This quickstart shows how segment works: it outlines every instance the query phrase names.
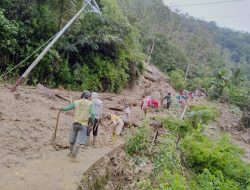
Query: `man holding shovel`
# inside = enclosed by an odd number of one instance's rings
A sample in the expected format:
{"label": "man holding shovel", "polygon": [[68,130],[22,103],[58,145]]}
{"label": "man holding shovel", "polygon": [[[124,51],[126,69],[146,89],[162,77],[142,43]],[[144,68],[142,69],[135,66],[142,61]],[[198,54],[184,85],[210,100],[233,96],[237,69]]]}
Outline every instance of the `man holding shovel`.
{"label": "man holding shovel", "polygon": [[80,149],[81,145],[85,145],[87,132],[88,122],[91,115],[90,114],[90,110],[92,102],[89,100],[90,96],[90,92],[86,90],[82,92],[81,99],[80,99],[69,105],[60,109],[63,111],[68,111],[74,109],[75,111],[74,122],[71,129],[70,134],[69,140],[70,144],[70,152],[68,156],[73,158],[74,159],[76,158]]}

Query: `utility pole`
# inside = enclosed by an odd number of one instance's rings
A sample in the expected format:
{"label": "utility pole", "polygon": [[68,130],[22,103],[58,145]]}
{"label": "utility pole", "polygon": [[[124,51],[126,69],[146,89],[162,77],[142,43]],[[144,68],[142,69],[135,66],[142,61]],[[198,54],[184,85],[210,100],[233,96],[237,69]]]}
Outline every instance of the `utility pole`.
{"label": "utility pole", "polygon": [[56,35],[53,39],[45,48],[40,54],[29,67],[17,81],[11,90],[13,92],[15,91],[18,86],[23,80],[23,79],[27,77],[28,75],[33,69],[40,61],[44,56],[57,41],[71,25],[83,11],[89,4],[91,10],[96,13],[100,13],[100,10],[95,0],[85,0],[83,6],[76,14]]}

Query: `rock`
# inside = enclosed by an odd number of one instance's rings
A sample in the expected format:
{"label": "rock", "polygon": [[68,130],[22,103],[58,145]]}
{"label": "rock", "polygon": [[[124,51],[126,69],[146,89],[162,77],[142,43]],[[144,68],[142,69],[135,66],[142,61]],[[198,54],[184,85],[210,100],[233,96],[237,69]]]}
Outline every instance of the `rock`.
{"label": "rock", "polygon": [[114,157],[110,158],[110,159],[113,166],[117,166],[118,164],[118,160],[115,158]]}
{"label": "rock", "polygon": [[141,168],[145,166],[146,166],[147,163],[146,160],[145,161],[140,163],[139,166]]}
{"label": "rock", "polygon": [[163,126],[164,125],[160,122],[158,121],[154,121],[150,123],[150,127],[151,126],[155,128],[158,128]]}
{"label": "rock", "polygon": [[19,100],[21,97],[20,93],[15,93],[14,96],[16,100]]}
{"label": "rock", "polygon": [[157,82],[158,80],[154,77],[146,74],[145,76],[144,74],[144,78],[152,82]]}
{"label": "rock", "polygon": [[125,177],[125,180],[130,181],[134,180],[133,179],[133,177],[131,173],[127,173]]}
{"label": "rock", "polygon": [[141,167],[137,166],[136,165],[134,172],[134,174],[138,174],[141,170]]}
{"label": "rock", "polygon": [[146,176],[148,175],[148,176],[152,173],[153,169],[153,164],[151,163],[149,164],[147,164],[142,168],[141,173],[145,174],[143,175]]}
{"label": "rock", "polygon": [[156,90],[152,90],[151,95],[152,98],[154,99],[161,100],[161,95],[160,91]]}
{"label": "rock", "polygon": [[105,176],[107,172],[106,167],[100,167],[98,170],[99,177],[100,176]]}
{"label": "rock", "polygon": [[246,128],[250,128],[250,105],[249,105],[244,109],[243,114],[242,120],[241,120],[243,124]]}
{"label": "rock", "polygon": [[112,182],[110,180],[104,188],[104,190],[109,190],[114,189],[114,186]]}

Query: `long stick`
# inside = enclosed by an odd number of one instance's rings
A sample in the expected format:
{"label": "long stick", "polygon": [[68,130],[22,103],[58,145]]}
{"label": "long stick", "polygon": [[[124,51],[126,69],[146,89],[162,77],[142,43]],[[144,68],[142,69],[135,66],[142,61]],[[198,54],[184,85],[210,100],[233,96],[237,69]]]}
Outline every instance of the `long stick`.
{"label": "long stick", "polygon": [[183,119],[187,108],[187,105],[185,105],[185,107],[182,113],[181,118],[182,119]]}
{"label": "long stick", "polygon": [[82,12],[85,8],[87,5],[88,4],[84,5],[76,15],[65,25],[61,31],[59,31],[55,37],[46,47],[41,53],[23,74],[15,84],[12,89],[11,92],[15,91],[18,85],[22,82],[24,78],[28,76],[28,75],[39,62],[50,49],[54,44],[64,33],[76,19]]}
{"label": "long stick", "polygon": [[151,143],[151,146],[149,151],[152,152],[152,149],[156,140],[158,136],[158,132],[159,134],[158,130],[158,128],[153,139]]}
{"label": "long stick", "polygon": [[57,117],[55,129],[54,133],[52,134],[51,141],[52,144],[55,143],[56,139],[57,132],[59,120],[60,115],[61,111],[61,109],[60,109],[57,115]]}

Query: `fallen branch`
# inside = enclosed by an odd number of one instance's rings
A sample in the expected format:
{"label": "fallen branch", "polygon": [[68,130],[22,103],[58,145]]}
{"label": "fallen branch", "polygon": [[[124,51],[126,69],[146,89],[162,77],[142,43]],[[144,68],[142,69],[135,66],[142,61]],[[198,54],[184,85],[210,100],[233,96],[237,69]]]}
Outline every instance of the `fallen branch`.
{"label": "fallen branch", "polygon": [[50,98],[54,98],[55,96],[55,92],[52,90],[46,87],[39,83],[37,86],[37,88],[41,94],[45,94],[46,95]]}
{"label": "fallen branch", "polygon": [[65,112],[65,114],[70,116],[74,116],[74,114],[70,112]]}
{"label": "fallen branch", "polygon": [[153,139],[151,143],[151,146],[149,151],[150,151],[151,154],[152,150],[152,149],[157,138],[159,133],[158,130],[159,129],[157,129]]}
{"label": "fallen branch", "polygon": [[37,90],[38,89],[40,93],[47,95],[49,98],[53,98],[57,97],[66,101],[71,102],[71,100],[65,97],[64,97],[61,95],[57,93],[56,93],[52,90],[46,87],[39,83],[37,86]]}
{"label": "fallen branch", "polygon": [[187,107],[186,105],[182,113],[181,118],[182,119],[183,119],[187,108]]}
{"label": "fallen branch", "polygon": [[130,124],[132,125],[130,126],[139,127],[139,124],[134,122]]}
{"label": "fallen branch", "polygon": [[23,134],[25,134],[23,130],[18,126],[15,127]]}
{"label": "fallen branch", "polygon": [[240,126],[244,129],[238,132],[240,133],[236,133],[232,131],[232,128],[229,129],[230,133],[232,133],[234,135],[240,135],[244,133],[245,131],[246,133],[246,128],[244,126],[242,122],[238,123],[240,124]]}
{"label": "fallen branch", "polygon": [[71,100],[60,95],[56,93],[55,92],[55,96],[62,99],[71,103]]}
{"label": "fallen branch", "polygon": [[151,70],[147,69],[146,70],[147,72],[151,74],[154,74]]}
{"label": "fallen branch", "polygon": [[158,80],[154,77],[148,76],[149,75],[144,75],[144,78],[152,82],[156,82]]}
{"label": "fallen branch", "polygon": [[115,95],[111,95],[109,96],[104,97],[100,98],[103,100],[107,100],[112,101],[113,99],[112,98],[117,96]]}
{"label": "fallen branch", "polygon": [[244,137],[245,136],[240,135],[243,140],[244,140],[246,144],[250,144],[249,143]]}
{"label": "fallen branch", "polygon": [[112,107],[108,107],[108,109],[116,111],[123,111],[123,109],[122,108]]}

